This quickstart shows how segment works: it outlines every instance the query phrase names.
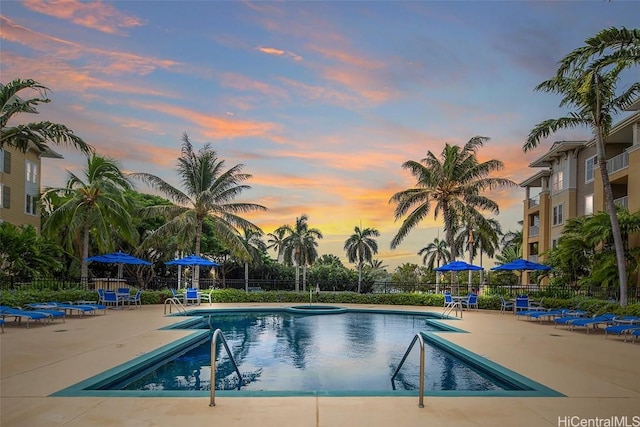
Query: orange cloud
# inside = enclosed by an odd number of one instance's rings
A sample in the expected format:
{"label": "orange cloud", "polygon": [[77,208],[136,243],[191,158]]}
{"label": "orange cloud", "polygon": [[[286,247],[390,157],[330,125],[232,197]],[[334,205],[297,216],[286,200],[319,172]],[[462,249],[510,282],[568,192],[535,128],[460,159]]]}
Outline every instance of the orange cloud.
{"label": "orange cloud", "polygon": [[126,28],[130,28],[143,25],[143,22],[138,18],[124,14],[116,9],[113,5],[104,3],[100,1],[87,2],[74,0],[53,0],[49,1],[39,0],[24,0],[23,5],[34,11],[72,22],[75,24],[110,34],[123,34],[122,30]]}
{"label": "orange cloud", "polygon": [[233,119],[228,117],[217,117],[208,115],[189,109],[173,105],[158,103],[150,103],[134,102],[133,105],[139,108],[161,112],[161,113],[179,118],[196,125],[201,129],[202,134],[208,138],[215,139],[246,137],[270,137],[271,133],[280,130],[280,125],[274,123]]}
{"label": "orange cloud", "polygon": [[295,61],[302,61],[303,59],[302,57],[292,52],[278,49],[269,47],[258,47],[257,50],[261,52],[269,55],[280,56],[285,56],[289,57]]}

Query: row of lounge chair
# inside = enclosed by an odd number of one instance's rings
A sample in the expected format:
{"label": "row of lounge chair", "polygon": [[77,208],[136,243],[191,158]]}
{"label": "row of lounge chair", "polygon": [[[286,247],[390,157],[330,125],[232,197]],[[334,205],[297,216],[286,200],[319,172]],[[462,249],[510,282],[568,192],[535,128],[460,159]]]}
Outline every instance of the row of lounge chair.
{"label": "row of lounge chair", "polygon": [[554,323],[554,327],[565,326],[571,331],[578,329],[585,329],[587,334],[597,329],[603,328],[605,337],[606,338],[611,334],[624,337],[625,343],[629,337],[634,343],[636,338],[640,336],[640,316],[621,316],[610,313],[590,316],[588,312],[581,310],[559,309],[547,309],[538,307],[532,310],[521,311],[516,313],[517,318],[529,320],[537,320],[541,323],[544,321],[549,321]]}
{"label": "row of lounge chair", "polygon": [[107,307],[101,304],[71,303],[46,302],[44,303],[36,303],[28,304],[23,308],[0,305],[0,324],[2,327],[2,332],[4,332],[4,325],[8,319],[13,319],[14,322],[25,323],[28,329],[32,322],[37,322],[49,324],[56,320],[60,320],[64,323],[67,315],[78,315],[82,316],[86,314],[95,315],[97,311],[102,311],[106,312]]}

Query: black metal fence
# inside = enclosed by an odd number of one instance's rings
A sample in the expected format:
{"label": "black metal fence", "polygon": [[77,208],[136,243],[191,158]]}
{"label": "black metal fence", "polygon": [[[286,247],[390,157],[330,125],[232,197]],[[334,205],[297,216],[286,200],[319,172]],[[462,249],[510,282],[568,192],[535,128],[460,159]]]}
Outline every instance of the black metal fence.
{"label": "black metal fence", "polygon": [[[424,293],[441,293],[445,291],[464,295],[473,289],[481,295],[500,295],[511,298],[523,294],[537,297],[570,298],[581,296],[613,301],[619,300],[619,289],[595,287],[585,288],[562,286],[512,285],[474,285],[470,289],[467,284],[435,283],[405,283],[379,282],[363,284],[360,289],[362,293],[386,294],[419,292]],[[0,279],[0,290],[70,290],[74,289],[85,290],[107,289],[114,290],[121,287],[138,288],[149,290],[158,290],[194,286],[190,279],[179,283],[177,278],[155,278],[148,283],[139,284],[136,278],[130,277],[120,279],[112,278],[96,278],[86,279],[71,278],[61,279],[57,278],[35,279],[28,282],[15,281],[5,277]],[[295,291],[295,281],[249,279],[248,283],[243,279],[200,279],[198,285],[199,289],[233,289],[244,290],[246,286],[251,291]],[[340,292],[357,292],[358,287],[357,283],[309,283],[303,284],[301,279],[299,286],[300,290],[315,290],[317,285],[321,291]],[[640,302],[640,287],[628,287],[628,302],[631,304]]]}

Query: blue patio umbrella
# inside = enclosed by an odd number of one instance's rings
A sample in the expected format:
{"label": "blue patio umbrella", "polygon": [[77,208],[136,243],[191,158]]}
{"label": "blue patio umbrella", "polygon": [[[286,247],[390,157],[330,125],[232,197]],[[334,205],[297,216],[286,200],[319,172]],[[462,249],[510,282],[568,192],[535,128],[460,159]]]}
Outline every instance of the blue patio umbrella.
{"label": "blue patio umbrella", "polygon": [[473,265],[463,261],[453,261],[440,267],[434,269],[435,271],[444,272],[448,272],[469,271],[469,270],[474,271],[483,270],[483,268],[479,266]]}
{"label": "blue patio umbrella", "polygon": [[546,271],[551,270],[551,267],[538,263],[522,259],[517,259],[508,263],[491,268],[491,270],[498,271]]}
{"label": "blue patio umbrella", "polygon": [[[199,256],[194,255],[190,255],[185,257],[166,262],[165,265],[191,266],[195,266],[212,267],[219,266],[219,264],[215,262]],[[195,284],[198,282],[197,274],[194,278],[194,287],[199,287]],[[178,288],[180,285],[180,271],[178,274]]]}
{"label": "blue patio umbrella", "polygon": [[546,265],[526,260],[520,258],[505,264],[504,264],[491,268],[491,270],[496,271],[520,271],[520,282],[522,282],[522,271],[548,271],[552,269],[552,268]]}
{"label": "blue patio umbrella", "polygon": [[[464,261],[453,261],[435,269],[433,269],[437,272],[452,272],[457,273],[455,272],[470,271],[476,271],[483,270],[482,267],[470,264]],[[469,290],[471,290],[471,272],[469,275]]]}
{"label": "blue patio umbrella", "polygon": [[215,262],[199,256],[194,255],[190,255],[185,257],[166,262],[165,264],[168,265],[194,266],[207,266],[212,267],[219,266],[219,264]]}
{"label": "blue patio umbrella", "polygon": [[85,258],[86,261],[92,262],[96,262],[112,264],[118,264],[118,278],[122,278],[122,267],[124,264],[137,265],[152,265],[152,263],[150,262],[120,251],[117,252],[89,257]]}

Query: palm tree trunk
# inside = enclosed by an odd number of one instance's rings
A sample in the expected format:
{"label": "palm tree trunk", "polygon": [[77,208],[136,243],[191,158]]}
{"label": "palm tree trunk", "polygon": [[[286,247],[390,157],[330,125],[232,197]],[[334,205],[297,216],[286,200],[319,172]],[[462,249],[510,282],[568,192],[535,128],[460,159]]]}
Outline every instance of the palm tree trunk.
{"label": "palm tree trunk", "polygon": [[[195,253],[196,256],[200,256],[201,240],[203,223],[202,219],[198,219],[197,224],[196,232]],[[199,265],[194,265],[192,281],[192,287],[199,290]]]}
{"label": "palm tree trunk", "polygon": [[307,263],[303,264],[303,292],[306,292],[306,264]]}
{"label": "palm tree trunk", "polygon": [[624,247],[621,232],[613,197],[613,193],[608,173],[605,152],[602,121],[602,112],[600,98],[600,81],[598,73],[594,73],[594,77],[596,88],[596,97],[597,101],[596,110],[596,116],[594,122],[597,124],[596,129],[596,150],[598,157],[605,198],[605,205],[610,218],[616,256],[618,270],[620,291],[620,306],[625,307],[628,301],[627,288],[627,282]]}
{"label": "palm tree trunk", "polygon": [[245,281],[245,292],[249,293],[248,292],[249,287],[248,286],[249,281],[248,268],[248,262],[246,262],[244,263]]}
{"label": "palm tree trunk", "polygon": [[89,234],[90,228],[88,218],[85,222],[83,229],[82,259],[81,264],[81,281],[83,285],[87,285],[89,277],[88,276],[88,263],[87,259],[89,255]]}
{"label": "palm tree trunk", "polygon": [[358,274],[359,272],[358,279],[358,293],[361,293],[361,289],[362,273],[362,261],[360,261],[358,265]]}
{"label": "palm tree trunk", "polygon": [[[598,157],[605,198],[605,206],[610,218],[611,224],[617,263],[619,279],[620,293],[619,302],[622,307],[626,306],[628,302],[626,269],[624,245],[622,238],[619,222],[613,197],[613,193],[608,173],[606,160],[604,156],[604,149],[602,149],[602,155],[598,154]],[[600,131],[598,130],[597,145],[603,144]]]}

